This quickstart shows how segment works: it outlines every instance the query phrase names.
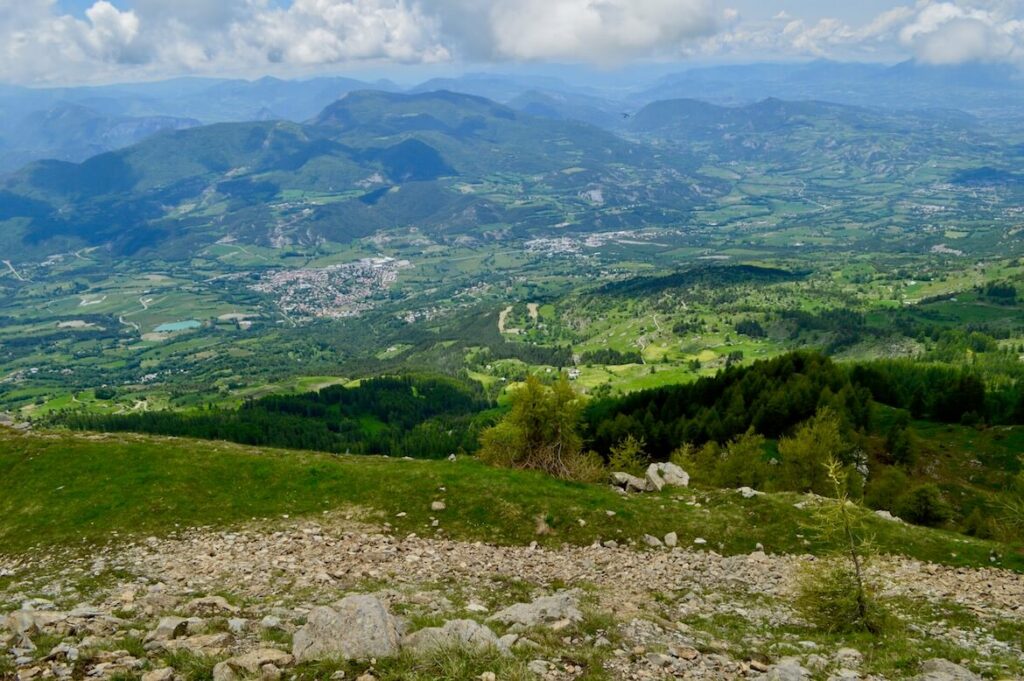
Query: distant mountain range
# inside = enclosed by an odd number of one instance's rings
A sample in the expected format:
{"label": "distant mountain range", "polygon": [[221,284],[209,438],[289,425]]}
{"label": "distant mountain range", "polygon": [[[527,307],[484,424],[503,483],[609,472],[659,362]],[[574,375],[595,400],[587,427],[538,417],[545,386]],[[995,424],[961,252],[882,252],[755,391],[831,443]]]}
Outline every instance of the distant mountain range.
{"label": "distant mountain range", "polygon": [[52,108],[29,115],[9,127],[5,139],[0,139],[0,170],[12,170],[39,159],[51,159],[69,161],[79,161],[104,152],[129,146],[160,132],[168,130],[178,130],[202,125],[197,119],[157,115],[147,116],[110,116],[78,104],[60,103]]}
{"label": "distant mountain range", "polygon": [[995,65],[931,66],[908,62],[891,66],[818,61],[798,64],[761,64],[697,68],[658,78],[638,78],[627,87],[621,78],[597,72],[581,85],[568,82],[587,75],[567,68],[565,78],[549,75],[471,73],[460,77],[434,79],[407,89],[388,81],[367,82],[338,76],[296,81],[268,77],[253,81],[197,78],[182,78],[162,82],[92,87],[44,89],[0,86],[0,173],[12,171],[31,161],[45,159],[81,161],[96,153],[115,150],[134,143],[155,132],[203,124],[279,120],[306,123],[343,94],[358,90],[421,93],[443,90],[484,97],[539,118],[587,123],[615,131],[628,130],[630,117],[652,102],[677,99],[693,99],[723,105],[740,106],[774,98],[791,101],[810,100],[897,110],[924,109],[956,109],[1009,126],[1018,125],[1024,105],[1024,80],[1015,68]]}
{"label": "distant mountain range", "polygon": [[394,84],[383,81],[371,84],[347,78],[321,78],[303,81],[289,81],[273,78],[264,78],[254,81],[187,78],[154,83],[54,89],[35,89],[0,86],[0,172],[14,170],[33,160],[50,159],[81,161],[92,155],[125,147],[159,131],[222,122],[243,122],[265,120],[305,121],[315,116],[328,104],[348,92],[359,89],[398,90]]}
{"label": "distant mountain range", "polygon": [[[18,257],[37,257],[87,246],[105,246],[115,257],[158,249],[162,259],[186,258],[197,249],[225,238],[281,248],[292,244],[343,243],[393,227],[416,227],[434,235],[548,235],[565,227],[580,231],[686,224],[691,214],[733,191],[729,173],[705,171],[706,164],[755,163],[766,173],[819,171],[834,177],[869,177],[912,187],[919,181],[990,183],[1014,171],[1020,149],[1002,145],[968,114],[946,111],[888,111],[823,102],[769,99],[735,108],[686,99],[653,102],[627,117],[604,109],[605,128],[561,113],[587,105],[586,94],[558,97],[528,90],[508,105],[477,96],[444,91],[417,93],[360,90],[347,93],[304,123],[269,120],[187,127],[195,122],[172,119],[165,130],[129,147],[97,155],[81,163],[39,160],[0,181],[0,251]],[[144,124],[101,119],[133,131]],[[944,177],[932,161],[938,158],[951,168]],[[924,181],[918,170],[930,166]],[[832,192],[827,182],[816,191]]]}
{"label": "distant mountain range", "polygon": [[642,103],[673,98],[694,98],[721,104],[740,105],[771,97],[788,100],[812,100],[895,109],[941,108],[962,110],[978,115],[1020,117],[1019,107],[1024,103],[1024,77],[1015,67],[989,64],[969,64],[954,66],[932,66],[910,61],[891,66],[876,64],[849,64],[821,60],[803,64],[768,64],[698,68],[664,77],[656,83],[633,94],[631,100]]}
{"label": "distant mountain range", "polygon": [[[137,145],[94,157],[80,164],[40,160],[7,178],[0,193],[0,245],[5,253],[41,253],[86,245],[108,245],[114,253],[129,254],[158,246],[165,257],[188,254],[190,248],[228,236],[270,245],[325,240],[344,242],[390,226],[411,225],[450,232],[486,229],[524,230],[565,220],[543,203],[560,202],[584,213],[596,198],[581,198],[591,187],[609,185],[620,189],[599,196],[601,207],[639,203],[687,205],[694,195],[650,149],[584,123],[536,118],[483,98],[446,91],[411,95],[359,90],[330,105],[308,124],[275,121],[221,124],[161,133]],[[581,224],[596,220],[607,226],[620,226],[639,217],[625,212],[618,216],[580,215]],[[660,167],[665,180],[639,182],[636,172],[652,173]],[[498,190],[486,191],[491,177]]]}

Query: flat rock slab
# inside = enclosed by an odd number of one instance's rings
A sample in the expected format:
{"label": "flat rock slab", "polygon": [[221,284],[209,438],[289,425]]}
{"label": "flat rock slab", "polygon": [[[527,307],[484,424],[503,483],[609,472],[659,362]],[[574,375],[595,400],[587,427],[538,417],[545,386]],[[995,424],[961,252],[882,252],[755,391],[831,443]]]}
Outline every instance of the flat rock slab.
{"label": "flat rock slab", "polygon": [[494,633],[491,629],[471,619],[449,621],[441,627],[426,628],[410,634],[403,639],[402,648],[421,653],[449,647],[465,647],[477,649],[493,648],[507,653],[509,648]]}
{"label": "flat rock slab", "polygon": [[577,597],[570,593],[564,592],[551,596],[541,597],[529,603],[519,603],[500,611],[487,620],[509,625],[518,625],[522,627],[530,627],[567,620],[573,622],[583,620],[583,615],[579,609]]}
{"label": "flat rock slab", "polygon": [[298,663],[314,660],[363,660],[389,657],[398,653],[400,645],[398,620],[392,616],[385,605],[376,597],[364,595],[353,595],[345,598],[333,607],[317,607],[311,611],[306,624],[296,632],[293,641],[293,654]]}

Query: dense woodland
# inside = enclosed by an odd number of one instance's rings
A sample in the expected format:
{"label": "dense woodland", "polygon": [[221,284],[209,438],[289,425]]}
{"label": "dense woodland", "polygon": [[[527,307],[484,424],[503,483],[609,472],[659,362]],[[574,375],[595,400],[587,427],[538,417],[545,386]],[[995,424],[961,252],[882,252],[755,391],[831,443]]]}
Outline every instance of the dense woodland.
{"label": "dense woodland", "polygon": [[586,431],[594,448],[604,453],[629,435],[645,441],[649,452],[657,458],[665,458],[682,443],[726,442],[752,428],[764,437],[776,439],[811,417],[822,407],[831,407],[853,430],[870,430],[872,401],[909,411],[914,418],[949,423],[1024,424],[1024,393],[1019,386],[1003,386],[997,390],[988,390],[984,378],[969,369],[903,360],[880,361],[843,366],[816,352],[796,352],[746,367],[728,369],[716,376],[686,384],[674,385],[592,403],[585,412]]}
{"label": "dense woodland", "polygon": [[[796,352],[743,367],[734,367],[692,383],[667,386],[623,396],[590,401],[583,413],[583,433],[589,447],[606,456],[616,444],[630,436],[645,442],[648,454],[663,461],[681,444],[725,443],[751,429],[766,438],[778,439],[825,407],[832,408],[852,431],[871,431],[873,402],[907,411],[915,419],[958,424],[1024,424],[1024,391],[1017,385],[988,386],[978,371],[906,360],[886,360],[844,366],[817,352]],[[493,407],[481,384],[464,378],[408,376],[367,379],[356,387],[333,386],[314,393],[270,396],[246,402],[240,409],[209,408],[190,413],[166,411],[121,415],[69,414],[59,418],[75,429],[129,431],[232,440],[240,443],[310,449],[431,457],[474,448],[481,415]]]}
{"label": "dense woodland", "polygon": [[479,429],[477,415],[491,406],[478,383],[442,377],[405,376],[369,378],[356,387],[331,386],[320,391],[294,395],[271,396],[249,401],[238,410],[209,408],[190,413],[166,411],[111,416],[75,414],[65,417],[66,424],[76,430],[125,431],[232,441],[243,444],[326,451],[335,453],[378,454],[424,458],[443,457],[454,451],[474,450]]}

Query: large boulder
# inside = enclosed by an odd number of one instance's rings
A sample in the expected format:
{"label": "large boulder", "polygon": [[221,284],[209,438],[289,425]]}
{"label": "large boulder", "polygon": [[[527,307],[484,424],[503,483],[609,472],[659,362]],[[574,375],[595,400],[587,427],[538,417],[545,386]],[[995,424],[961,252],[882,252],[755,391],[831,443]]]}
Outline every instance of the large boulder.
{"label": "large boulder", "polygon": [[643,479],[624,472],[616,472],[611,475],[612,481],[615,485],[626,490],[628,492],[643,492],[647,491],[647,481]]}
{"label": "large boulder", "polygon": [[402,642],[402,647],[419,653],[424,653],[444,648],[461,647],[480,649],[495,648],[507,654],[508,649],[491,629],[472,620],[464,619],[446,622],[442,627],[424,628],[405,637]]}
{"label": "large boulder", "polygon": [[687,487],[689,483],[689,474],[679,466],[671,462],[655,463],[647,470],[650,476],[652,467],[665,485],[672,487]]}
{"label": "large boulder", "polygon": [[648,491],[659,492],[663,489],[666,483],[661,476],[657,464],[651,464],[647,469],[645,475],[646,486]]}
{"label": "large boulder", "polygon": [[799,660],[795,658],[785,658],[771,667],[765,677],[767,681],[809,681],[812,676],[810,672],[801,665]]}
{"label": "large boulder", "polygon": [[5,620],[5,627],[12,633],[24,636],[31,636],[42,632],[54,626],[63,622],[67,619],[67,615],[61,612],[21,609],[8,614]]}
{"label": "large boulder", "polygon": [[689,483],[689,475],[677,465],[669,462],[650,464],[642,478],[623,472],[612,473],[611,477],[613,484],[630,492],[654,492],[661,491],[665,486],[676,487],[686,487]]}
{"label": "large boulder", "polygon": [[276,649],[265,648],[255,650],[245,654],[228,659],[215,665],[213,672],[213,681],[238,681],[244,678],[259,675],[264,668],[271,664],[274,668],[288,667],[294,662],[293,657],[287,653]]}
{"label": "large boulder", "polygon": [[399,650],[400,643],[399,624],[380,600],[369,595],[353,595],[345,598],[333,607],[319,607],[312,610],[305,625],[296,632],[293,641],[293,655],[298,663],[313,660],[364,660],[372,658],[384,658],[395,655]]}
{"label": "large boulder", "polygon": [[980,677],[969,670],[961,666],[944,659],[940,659],[936,658],[925,661],[922,665],[921,669],[922,673],[914,678],[914,681],[982,681]]}
{"label": "large boulder", "polygon": [[492,621],[507,625],[517,625],[521,627],[529,627],[566,620],[573,622],[583,620],[583,615],[579,609],[577,597],[571,593],[563,592],[550,596],[538,598],[530,603],[521,603],[510,606],[490,617],[487,621]]}
{"label": "large boulder", "polygon": [[148,633],[145,638],[145,643],[171,640],[187,635],[189,628],[189,620],[181,617],[168,616],[160,619],[156,628]]}

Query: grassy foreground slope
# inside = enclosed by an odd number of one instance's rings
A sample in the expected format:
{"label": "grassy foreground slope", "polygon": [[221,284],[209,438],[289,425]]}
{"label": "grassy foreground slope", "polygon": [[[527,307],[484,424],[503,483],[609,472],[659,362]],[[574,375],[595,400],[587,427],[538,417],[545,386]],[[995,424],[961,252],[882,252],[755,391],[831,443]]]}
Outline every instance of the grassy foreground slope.
{"label": "grassy foreground slope", "polygon": [[[226,526],[252,520],[356,508],[370,519],[391,524],[397,532],[431,533],[431,518],[439,517],[447,537],[507,544],[588,544],[597,539],[639,540],[646,532],[659,537],[674,530],[685,546],[703,537],[707,548],[727,554],[750,553],[760,542],[769,553],[819,552],[828,548],[818,536],[812,512],[794,506],[802,499],[796,495],[772,495],[746,499],[734,491],[680,490],[625,498],[606,486],[565,483],[535,473],[492,469],[468,458],[457,461],[420,461],[263,450],[223,443],[126,435],[108,436],[54,433],[18,434],[0,429],[0,553],[22,553],[36,547],[82,548],[120,538],[171,534],[177,530],[201,526]],[[1024,554],[1010,546],[870,518],[880,551],[952,565],[1004,567],[1024,572]],[[552,529],[549,534],[537,535],[538,517]],[[431,502],[444,498],[447,509],[432,512]]]}

